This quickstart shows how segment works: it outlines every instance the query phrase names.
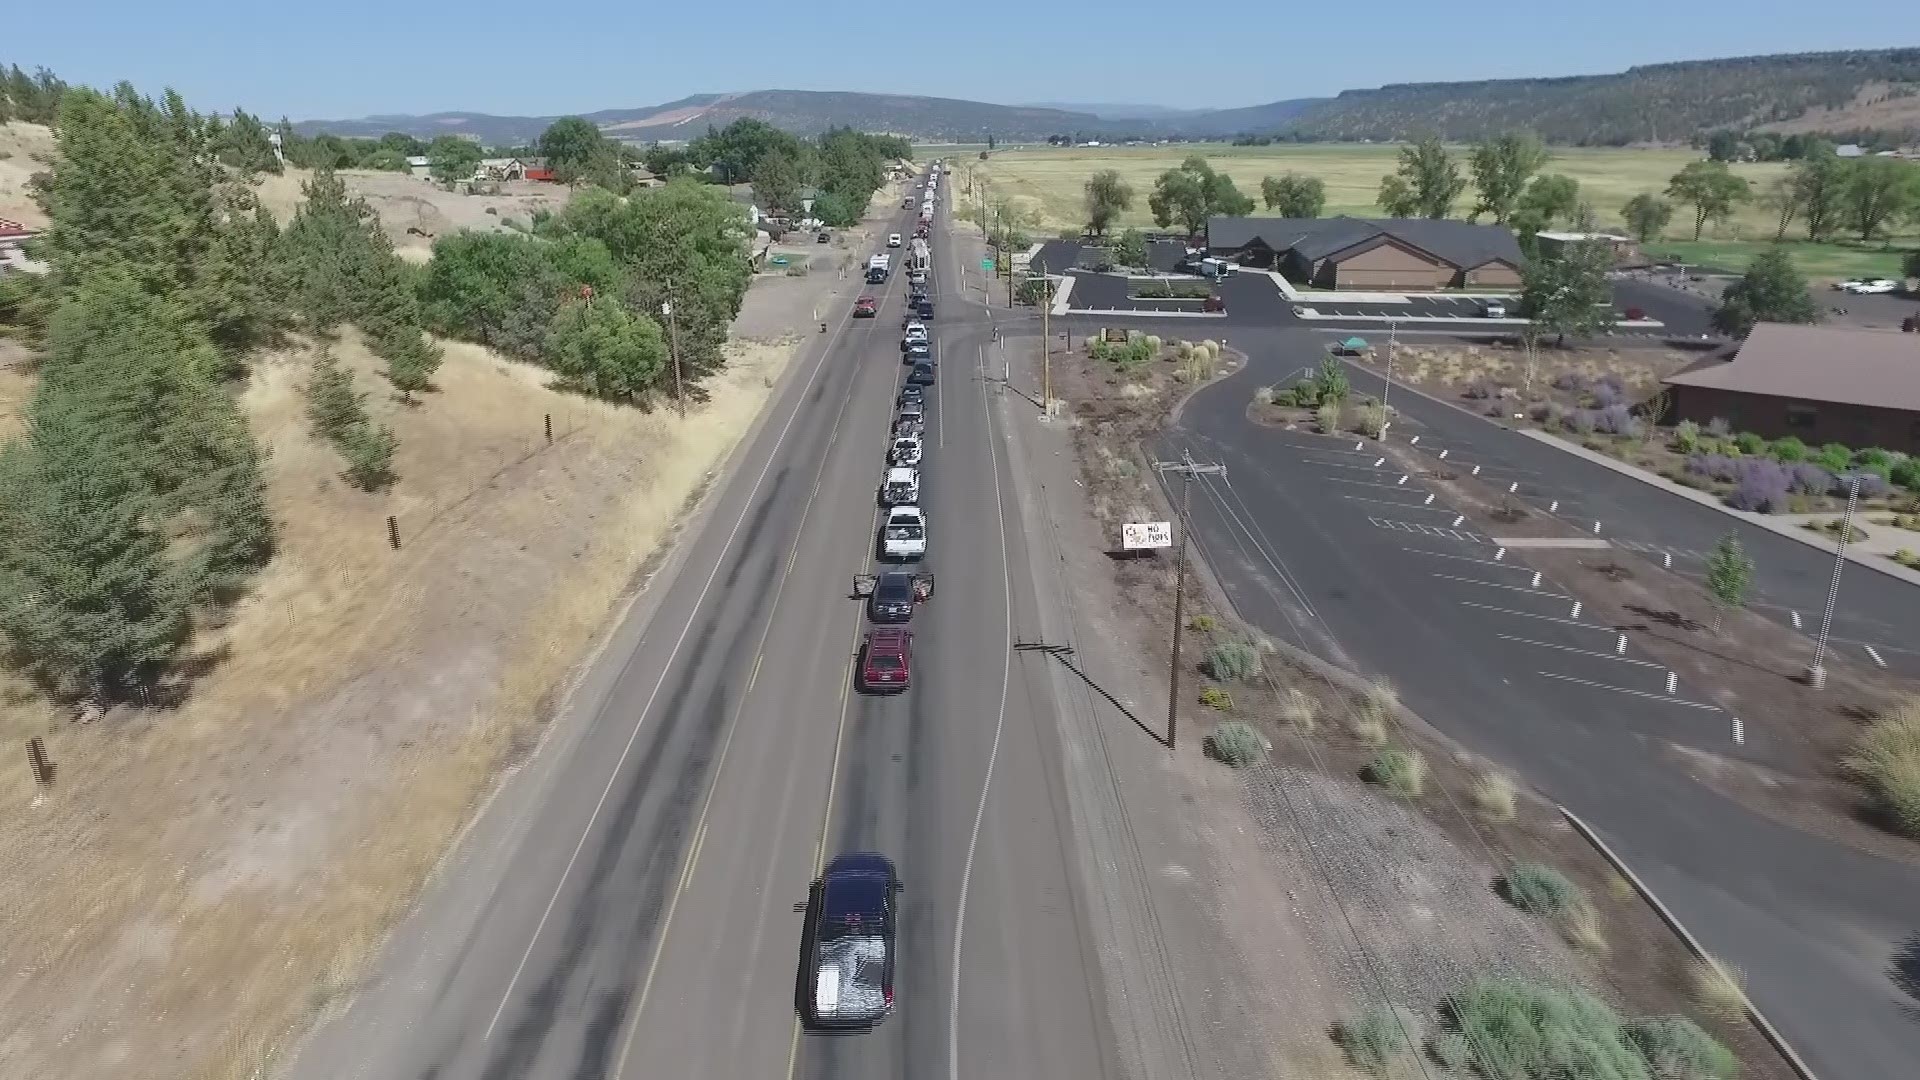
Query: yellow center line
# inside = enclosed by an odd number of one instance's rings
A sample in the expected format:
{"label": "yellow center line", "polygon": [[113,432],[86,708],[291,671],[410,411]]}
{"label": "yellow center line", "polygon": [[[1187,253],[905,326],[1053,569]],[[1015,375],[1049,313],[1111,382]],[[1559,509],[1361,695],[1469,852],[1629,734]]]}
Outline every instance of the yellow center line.
{"label": "yellow center line", "polygon": [[[628,1022],[628,1030],[611,1076],[615,1080],[620,1080],[650,994],[677,909],[678,901],[691,881],[694,863],[699,854],[710,813],[739,719],[751,699],[751,692],[793,568],[830,456],[824,451],[810,492],[795,532],[793,550],[777,585],[767,618],[755,650],[756,660],[747,688],[729,719],[727,729],[698,818],[695,846],[690,850],[688,861],[661,923],[639,995]],[[837,431],[855,394],[850,390],[840,404],[832,429]]]}

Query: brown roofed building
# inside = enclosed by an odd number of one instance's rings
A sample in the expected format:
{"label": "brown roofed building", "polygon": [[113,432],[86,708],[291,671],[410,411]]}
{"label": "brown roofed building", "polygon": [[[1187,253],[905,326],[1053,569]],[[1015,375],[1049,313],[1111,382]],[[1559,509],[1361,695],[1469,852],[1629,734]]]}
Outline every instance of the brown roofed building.
{"label": "brown roofed building", "polygon": [[1855,448],[1875,447],[1920,454],[1920,337],[1895,330],[1762,323],[1731,353],[1723,352],[1690,365],[1664,380],[1672,396],[1671,416],[1704,424],[1722,418],[1736,431],[1752,432],[1768,439],[1794,436],[1811,445],[1835,442]]}
{"label": "brown roofed building", "polygon": [[1362,289],[1517,288],[1524,259],[1513,233],[1502,227],[1458,220],[1325,218],[1215,217],[1207,222],[1207,254],[1246,265],[1275,268],[1297,283],[1325,289]]}

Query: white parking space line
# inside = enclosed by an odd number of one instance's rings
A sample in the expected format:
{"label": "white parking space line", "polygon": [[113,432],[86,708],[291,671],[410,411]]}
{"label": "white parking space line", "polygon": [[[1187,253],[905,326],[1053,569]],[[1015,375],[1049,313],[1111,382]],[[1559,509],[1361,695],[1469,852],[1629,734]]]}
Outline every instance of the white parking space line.
{"label": "white parking space line", "polygon": [[1418,489],[1409,487],[1399,483],[1377,483],[1335,476],[1329,476],[1324,478],[1326,482],[1341,483],[1357,486],[1398,491],[1405,491],[1415,494],[1423,493]]}
{"label": "white parking space line", "polygon": [[1404,510],[1411,509],[1420,509],[1441,512],[1448,515],[1454,515],[1454,511],[1445,507],[1424,505],[1418,502],[1412,502],[1376,499],[1353,495],[1343,495],[1342,498],[1350,500],[1384,505]]}
{"label": "white parking space line", "polygon": [[1463,600],[1458,603],[1466,606],[1498,613],[1546,621],[1608,633],[1618,633],[1613,628],[1601,625],[1564,617],[1544,615],[1508,609]]}
{"label": "white parking space line", "polygon": [[1483,565],[1532,573],[1532,568],[1517,562],[1512,563],[1501,561],[1475,558],[1468,556],[1417,548],[1401,547],[1406,552],[1475,563]]}
{"label": "white parking space line", "polygon": [[1375,527],[1413,534],[1453,539],[1476,545],[1484,545],[1488,543],[1488,538],[1471,532],[1436,526],[1385,519],[1370,516],[1368,520]]}
{"label": "white parking space line", "polygon": [[1706,711],[1723,711],[1720,706],[1710,703],[1698,702],[1660,694],[1619,687],[1546,671],[1536,671],[1537,674],[1544,677],[1610,691]]}
{"label": "white parking space line", "polygon": [[1888,666],[1886,662],[1873,646],[1869,645],[1862,646],[1866,652],[1879,667],[1884,668]]}
{"label": "white parking space line", "polygon": [[1370,462],[1357,462],[1353,463],[1321,461],[1309,458],[1309,463],[1325,468],[1334,468],[1356,470],[1368,472],[1374,472],[1377,467]]}
{"label": "white parking space line", "polygon": [[1522,586],[1517,586],[1479,580],[1434,572],[1430,572],[1431,577],[1462,583],[1466,583],[1524,593],[1562,600],[1570,599],[1568,595]]}
{"label": "white parking space line", "polygon": [[1648,661],[1630,658],[1610,653],[1603,653],[1580,649],[1569,646],[1538,641],[1502,634],[1496,636],[1502,640],[1533,646],[1554,649],[1609,661],[1657,669],[1662,669],[1664,665]]}
{"label": "white parking space line", "polygon": [[1862,640],[1831,636],[1829,640],[1837,643],[1854,644],[1880,652],[1895,653],[1920,656],[1920,650],[1888,645],[1883,643],[1873,642],[1867,642]]}

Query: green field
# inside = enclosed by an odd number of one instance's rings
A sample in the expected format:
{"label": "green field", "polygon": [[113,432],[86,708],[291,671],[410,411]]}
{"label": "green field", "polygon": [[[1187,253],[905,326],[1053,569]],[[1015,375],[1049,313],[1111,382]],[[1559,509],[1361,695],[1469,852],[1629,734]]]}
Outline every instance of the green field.
{"label": "green field", "polygon": [[[1135,189],[1135,205],[1122,224],[1151,227],[1147,198],[1156,177],[1191,153],[1200,153],[1257,201],[1261,178],[1291,171],[1319,177],[1327,186],[1327,214],[1378,215],[1375,200],[1381,178],[1394,170],[1398,148],[1388,145],[1314,144],[1256,147],[1206,146],[1026,148],[996,152],[984,163],[973,154],[954,163],[989,178],[992,194],[1006,193],[1041,216],[1041,227],[1049,233],[1078,227],[1085,220],[1080,198],[1084,181],[1097,170],[1115,168]],[[1664,191],[1670,177],[1700,154],[1686,149],[1555,148],[1545,171],[1565,174],[1579,182],[1583,198],[1595,205],[1603,228],[1620,227],[1619,208],[1636,193]],[[1749,204],[1725,224],[1709,228],[1698,245],[1691,243],[1691,210],[1679,206],[1665,239],[1674,242],[1651,245],[1662,254],[1685,252],[1688,260],[1740,268],[1774,234],[1770,213]],[[1897,238],[1894,247],[1798,244],[1804,268],[1811,276],[1839,278],[1892,273],[1898,269],[1901,243],[1912,247],[1913,236]],[[1787,167],[1780,163],[1753,163],[1733,167],[1758,190]],[[1471,188],[1457,211],[1463,216],[1472,206]],[[958,183],[953,189],[964,205],[967,201]]]}

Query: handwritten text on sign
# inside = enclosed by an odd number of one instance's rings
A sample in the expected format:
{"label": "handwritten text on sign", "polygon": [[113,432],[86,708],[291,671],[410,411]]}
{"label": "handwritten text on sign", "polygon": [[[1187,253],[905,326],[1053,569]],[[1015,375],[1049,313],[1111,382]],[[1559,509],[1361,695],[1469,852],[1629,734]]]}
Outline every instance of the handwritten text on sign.
{"label": "handwritten text on sign", "polygon": [[1123,524],[1123,550],[1131,550],[1163,548],[1172,546],[1171,523],[1166,521],[1158,522],[1130,523]]}

